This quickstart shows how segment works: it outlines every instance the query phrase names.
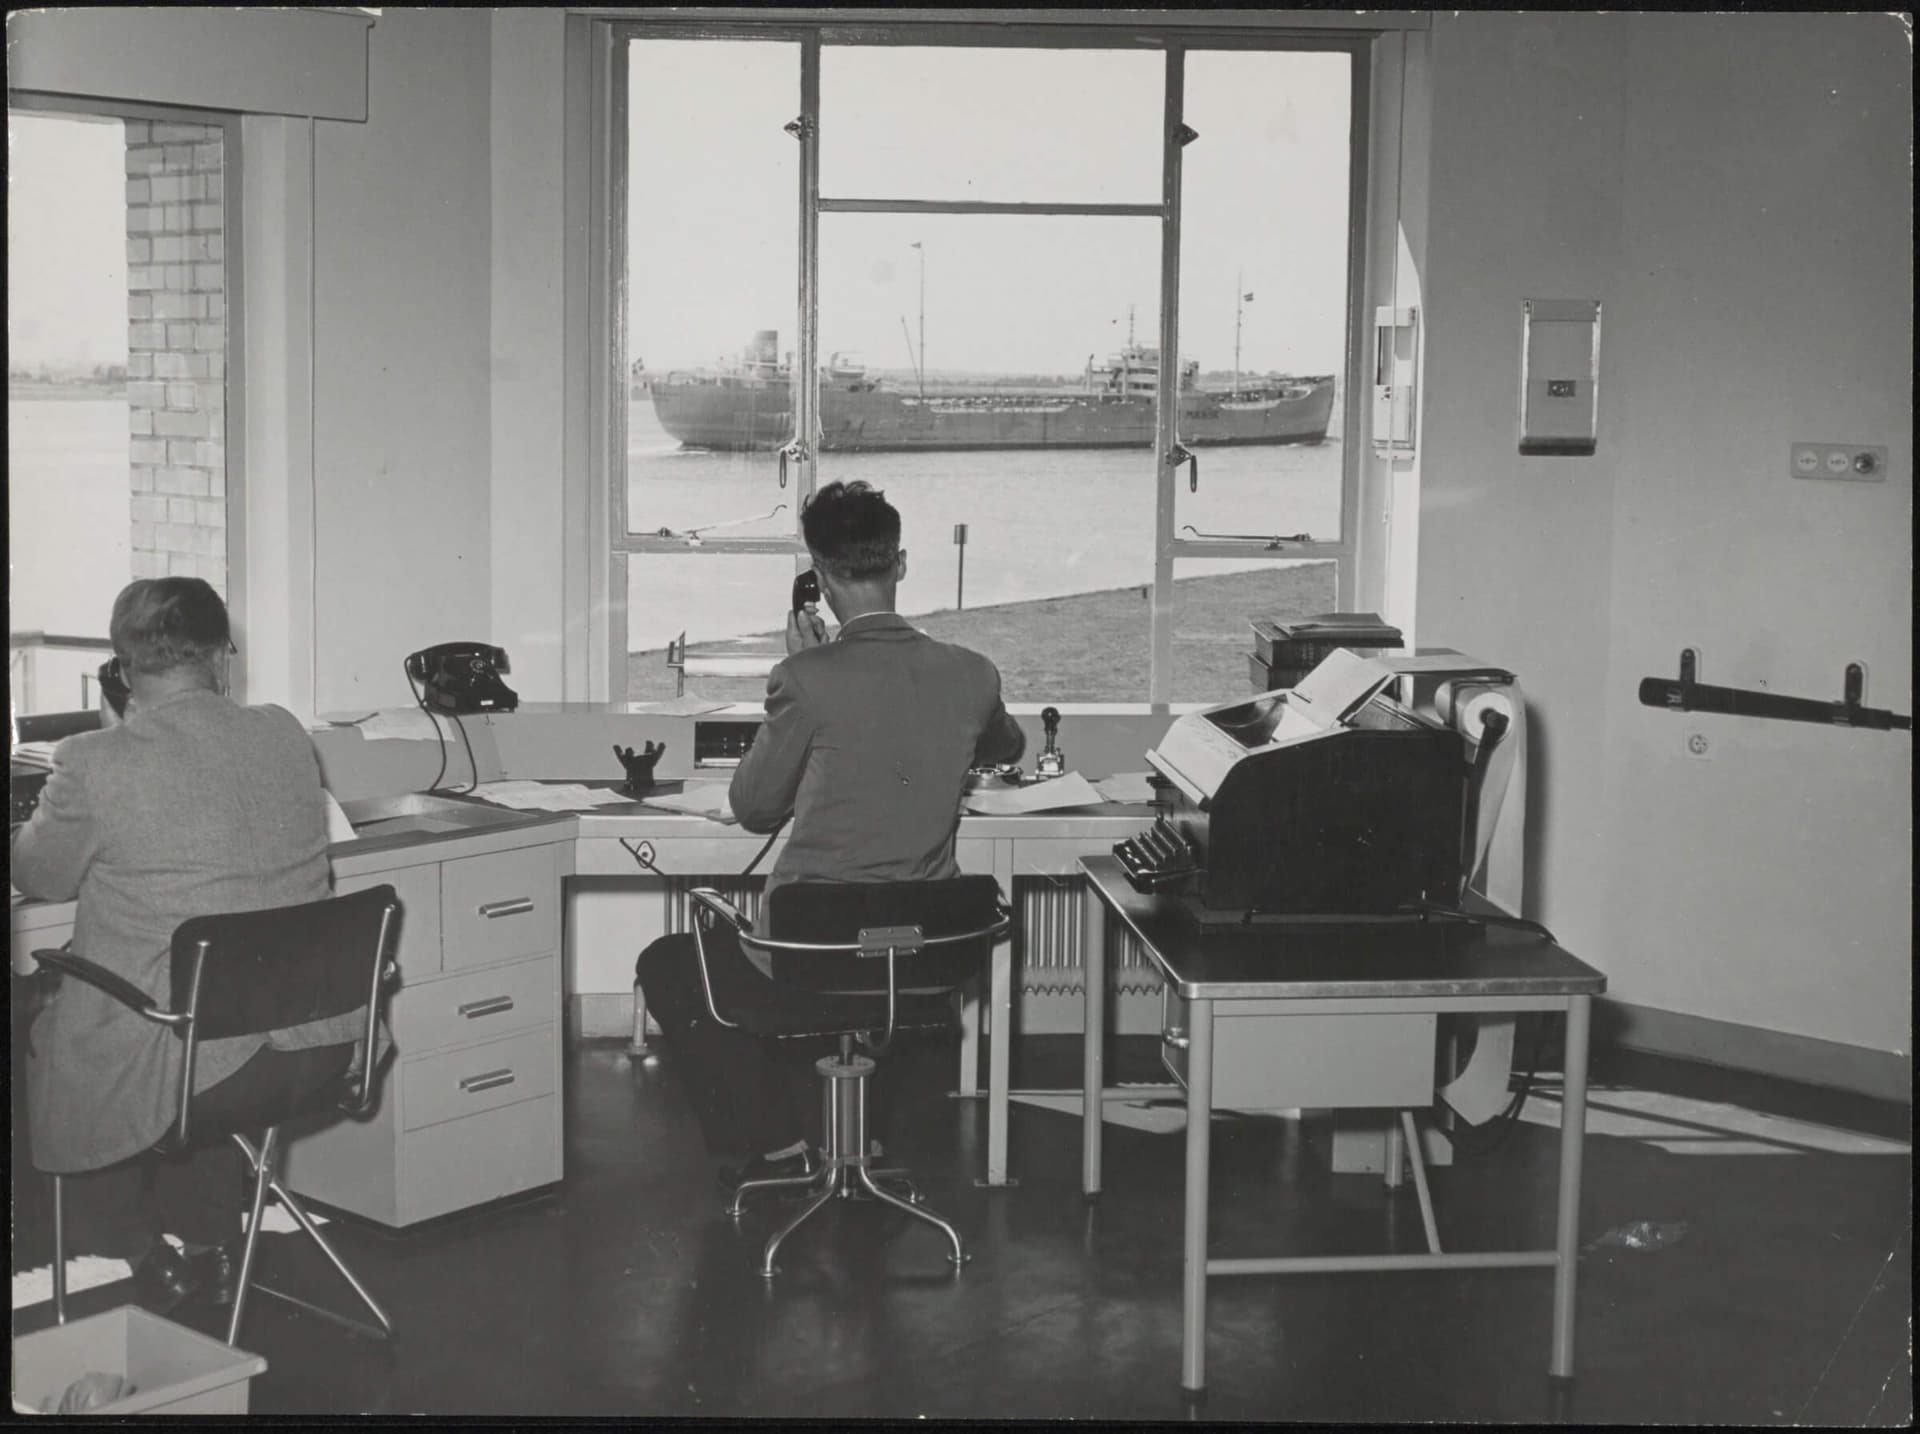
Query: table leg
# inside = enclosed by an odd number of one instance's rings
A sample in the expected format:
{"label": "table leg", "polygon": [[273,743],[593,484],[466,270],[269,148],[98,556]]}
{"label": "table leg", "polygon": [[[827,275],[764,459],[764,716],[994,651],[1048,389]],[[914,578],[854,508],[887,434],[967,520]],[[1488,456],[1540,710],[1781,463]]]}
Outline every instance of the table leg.
{"label": "table leg", "polygon": [[1591,1000],[1586,994],[1569,997],[1564,1046],[1559,1177],[1551,1373],[1555,1378],[1570,1379],[1573,1374],[1575,1296]]}
{"label": "table leg", "polygon": [[1106,908],[1093,881],[1083,881],[1082,908],[1084,995],[1083,1032],[1083,1144],[1082,1177],[1083,1195],[1095,1198],[1101,1191],[1105,1012],[1107,977],[1105,953],[1106,941]]}
{"label": "table leg", "polygon": [[1008,1179],[1008,1139],[1010,1075],[1012,942],[1003,941],[995,945],[991,959],[990,989],[991,993],[988,1093],[989,1113],[987,1186],[1002,1186],[1014,1183]]}
{"label": "table leg", "polygon": [[1214,1001],[1197,998],[1188,1004],[1187,1115],[1184,1232],[1182,1389],[1194,1394],[1205,1386],[1205,1345],[1210,1136],[1213,1073]]}
{"label": "table leg", "polygon": [[960,998],[961,1037],[960,1048],[960,1065],[956,1095],[965,1098],[976,1097],[979,1091],[978,1075],[981,1015],[988,994],[984,989],[971,994],[963,993]]}

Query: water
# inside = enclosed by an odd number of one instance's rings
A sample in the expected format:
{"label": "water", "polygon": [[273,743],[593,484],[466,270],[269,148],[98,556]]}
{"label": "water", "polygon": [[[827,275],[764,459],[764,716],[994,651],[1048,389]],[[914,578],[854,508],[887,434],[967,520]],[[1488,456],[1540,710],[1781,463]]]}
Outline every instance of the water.
{"label": "water", "polygon": [[[966,523],[964,607],[979,607],[1152,583],[1155,473],[1147,450],[1043,450],[1002,453],[825,454],[819,480],[863,478],[883,488],[902,513],[909,574],[899,596],[903,612],[925,613],[956,607],[961,551],[953,542],[953,525]],[[130,578],[127,409],[124,399],[11,399],[9,457],[12,628],[103,635],[113,597]],[[658,424],[644,396],[630,408],[628,501],[636,528],[675,530],[766,514],[781,502],[790,506],[770,519],[716,530],[716,534],[790,533],[794,488],[778,488],[774,455],[684,451]],[[1323,444],[1200,449],[1200,492],[1178,487],[1176,521],[1203,531],[1338,534],[1341,445],[1334,435]],[[793,563],[789,556],[721,558],[647,555],[630,563],[628,647],[634,651],[656,650],[683,631],[696,642],[772,631],[781,624]],[[85,658],[44,654],[43,690],[77,693]],[[1250,558],[1181,563],[1176,578],[1265,566]]]}
{"label": "water", "polygon": [[[820,459],[818,482],[863,479],[883,489],[902,515],[909,571],[898,598],[903,613],[925,613],[956,607],[961,566],[954,526],[965,523],[964,606],[969,608],[1152,584],[1156,478],[1149,450],[1055,450],[1002,452],[825,453]],[[630,525],[641,533],[722,524],[712,536],[790,533],[794,487],[778,488],[776,455],[719,453],[684,449],[658,425],[649,400],[641,396],[629,410],[628,489]],[[1177,489],[1176,530],[1188,523],[1203,533],[1338,536],[1342,446],[1336,435],[1321,444],[1201,448],[1199,493],[1182,476]],[[790,557],[728,558],[642,555],[630,563],[628,648],[636,652],[660,648],[683,631],[695,643],[766,632],[780,624]],[[1175,578],[1264,567],[1265,559],[1253,558],[1180,562]],[[780,502],[787,511],[765,517]]]}
{"label": "water", "polygon": [[[10,630],[105,637],[113,599],[131,578],[128,407],[124,399],[33,399],[9,401],[8,463]],[[81,705],[81,674],[92,674],[101,656],[41,651],[35,658],[36,709],[57,710]]]}

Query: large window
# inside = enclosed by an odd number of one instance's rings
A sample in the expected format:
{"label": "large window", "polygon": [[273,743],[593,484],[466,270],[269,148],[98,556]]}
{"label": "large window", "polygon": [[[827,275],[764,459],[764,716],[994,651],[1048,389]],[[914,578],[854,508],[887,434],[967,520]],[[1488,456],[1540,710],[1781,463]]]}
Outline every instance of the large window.
{"label": "large window", "polygon": [[214,117],[10,108],[8,118],[8,477],[10,585],[10,701],[16,714],[91,706],[113,597],[131,578],[183,574],[204,577],[225,593],[229,568],[228,335],[229,314],[228,171],[230,123]]}
{"label": "large window", "polygon": [[[610,493],[615,697],[652,698],[676,690],[669,648],[706,656],[778,650],[789,578],[806,561],[797,521],[804,496],[828,481],[863,478],[885,489],[903,515],[908,566],[899,606],[927,631],[991,655],[1012,701],[1210,701],[1245,689],[1250,618],[1300,616],[1337,607],[1352,594],[1358,460],[1342,439],[1356,340],[1354,279],[1365,105],[1362,42],[1330,37],[1217,41],[1127,31],[1125,38],[998,31],[995,45],[934,44],[880,31],[756,27],[750,34],[635,22],[616,32],[613,254],[618,289],[610,358],[620,376]],[[701,695],[757,698],[759,682],[713,679]]]}

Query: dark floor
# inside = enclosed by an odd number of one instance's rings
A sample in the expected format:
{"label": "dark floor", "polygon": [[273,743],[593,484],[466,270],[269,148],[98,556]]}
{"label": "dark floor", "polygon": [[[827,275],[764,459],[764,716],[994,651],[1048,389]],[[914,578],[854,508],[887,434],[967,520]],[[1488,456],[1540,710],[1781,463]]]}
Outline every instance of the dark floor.
{"label": "dark floor", "polygon": [[[1649,1251],[1595,1246],[1580,1262],[1576,1380],[1569,1405],[1552,1399],[1548,1379],[1551,1275],[1536,1271],[1235,1278],[1212,1283],[1207,1401],[1191,1410],[1179,1392],[1182,1136],[1107,1126],[1105,1198],[1091,1208],[1080,1199],[1078,1117],[1015,1105],[1010,1134],[1015,1189],[982,1190],[985,1105],[949,1098],[951,1048],[926,1053],[904,1073],[906,1127],[890,1132],[889,1153],[913,1168],[930,1203],[961,1228],[975,1259],[954,1275],[937,1232],[875,1205],[839,1201],[786,1246],[775,1282],[757,1274],[757,1250],[780,1216],[767,1202],[730,1221],[669,1067],[635,1064],[616,1043],[576,1049],[568,1058],[567,1182],[551,1196],[454,1219],[400,1238],[336,1220],[341,1248],[394,1315],[401,1336],[384,1347],[267,1299],[251,1310],[241,1343],[270,1361],[251,1389],[253,1412],[752,1417],[756,1416],[1421,1421],[1904,1424],[1911,1421],[1911,1157],[1903,1154],[1670,1155],[1637,1139],[1589,1135],[1582,1217],[1583,1241],[1640,1220],[1687,1227],[1676,1243]],[[1213,1251],[1217,1255],[1421,1247],[1413,1188],[1387,1193],[1375,1176],[1329,1174],[1321,1144],[1296,1121],[1223,1116],[1215,1127]],[[1524,1123],[1491,1153],[1432,1172],[1440,1229],[1450,1249],[1552,1245],[1556,1135]],[[1596,1069],[1596,1102],[1613,1081],[1909,1140],[1911,1112],[1753,1077],[1641,1058]],[[1078,1041],[1034,1037],[1023,1049],[1015,1084],[1074,1084]],[[283,1283],[331,1298],[326,1272],[294,1236],[267,1236],[264,1257]],[[41,1181],[16,1184],[15,1269],[46,1259]],[[76,1310],[121,1303],[123,1285],[77,1297]],[[15,1315],[16,1331],[46,1323],[45,1305]]]}

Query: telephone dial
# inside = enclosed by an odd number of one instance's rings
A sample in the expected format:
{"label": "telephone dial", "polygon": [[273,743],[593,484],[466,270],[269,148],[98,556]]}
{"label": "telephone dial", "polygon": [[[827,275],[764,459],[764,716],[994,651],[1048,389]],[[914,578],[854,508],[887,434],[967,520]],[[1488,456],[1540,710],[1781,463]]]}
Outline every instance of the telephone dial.
{"label": "telephone dial", "polygon": [[423,704],[430,709],[457,715],[515,711],[518,704],[518,695],[501,680],[501,674],[511,671],[507,655],[502,648],[476,643],[454,642],[440,644],[412,654],[405,659],[406,674],[423,688]]}

